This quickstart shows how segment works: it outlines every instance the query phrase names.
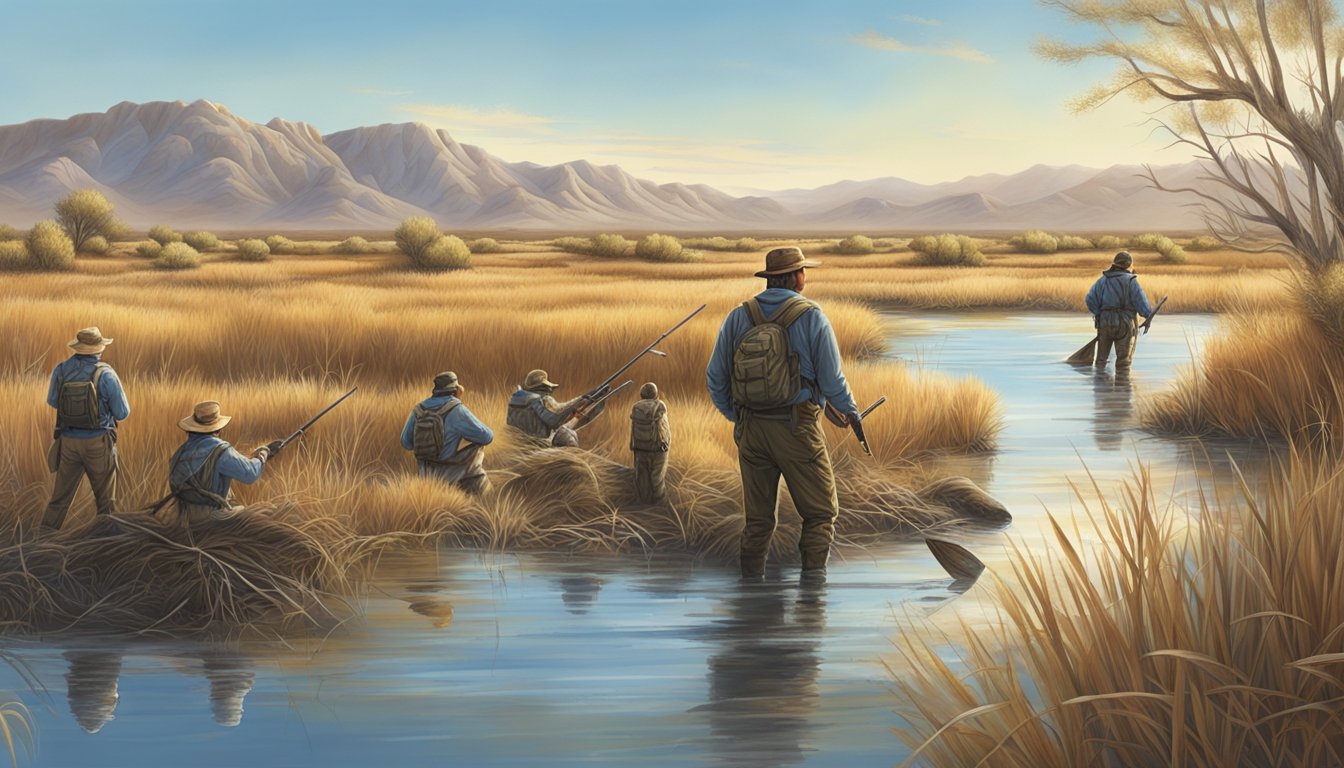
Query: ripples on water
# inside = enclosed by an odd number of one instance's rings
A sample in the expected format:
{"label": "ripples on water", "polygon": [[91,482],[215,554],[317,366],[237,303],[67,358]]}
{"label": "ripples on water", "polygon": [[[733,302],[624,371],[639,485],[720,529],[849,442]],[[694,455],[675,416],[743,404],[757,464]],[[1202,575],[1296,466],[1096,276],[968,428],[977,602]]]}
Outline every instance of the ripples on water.
{"label": "ripples on water", "polygon": [[[899,543],[837,562],[825,587],[799,587],[795,570],[773,571],[764,585],[739,585],[727,569],[672,557],[487,556],[451,551],[390,566],[366,605],[365,619],[330,638],[294,645],[217,645],[89,640],[67,644],[9,643],[20,664],[0,682],[31,708],[40,735],[37,766],[353,766],[357,765],[890,766],[905,750],[889,730],[899,725],[881,656],[890,653],[895,614],[936,610],[954,598],[950,583],[921,544]],[[1214,322],[1207,316],[1165,316],[1140,343],[1129,383],[1058,362],[1092,335],[1087,319],[1055,313],[890,315],[893,354],[930,370],[978,376],[1002,395],[1005,417],[999,451],[948,461],[948,469],[970,476],[1006,503],[1017,519],[1010,534],[1030,543],[1044,533],[1045,510],[1064,514],[1080,508],[1068,481],[1089,483],[1087,470],[1110,495],[1140,461],[1151,464],[1157,484],[1179,497],[1199,482],[1226,483],[1229,458],[1252,463],[1264,453],[1249,443],[1204,444],[1155,438],[1134,430],[1135,404],[1191,359]],[[968,539],[992,568],[1007,566],[1002,533]]]}

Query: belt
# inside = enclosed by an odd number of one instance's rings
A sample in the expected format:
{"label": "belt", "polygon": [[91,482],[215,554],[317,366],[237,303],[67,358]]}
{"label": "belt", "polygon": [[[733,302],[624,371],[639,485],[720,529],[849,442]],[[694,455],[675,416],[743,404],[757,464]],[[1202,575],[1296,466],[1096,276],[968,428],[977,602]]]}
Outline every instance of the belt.
{"label": "belt", "polygon": [[796,406],[791,405],[774,408],[759,409],[745,408],[741,408],[742,411],[758,416],[791,416]]}

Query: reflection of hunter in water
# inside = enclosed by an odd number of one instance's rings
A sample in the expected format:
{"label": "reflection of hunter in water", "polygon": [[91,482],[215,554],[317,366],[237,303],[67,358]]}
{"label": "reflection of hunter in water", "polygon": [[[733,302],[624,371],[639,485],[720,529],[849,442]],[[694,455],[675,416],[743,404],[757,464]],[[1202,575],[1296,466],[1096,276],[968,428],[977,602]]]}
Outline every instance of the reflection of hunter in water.
{"label": "reflection of hunter in water", "polygon": [[804,581],[796,590],[777,583],[744,583],[724,602],[729,617],[713,629],[712,642],[720,648],[709,660],[709,704],[704,708],[709,714],[713,748],[718,764],[730,766],[777,766],[803,762],[810,718],[818,704],[819,643],[825,622],[825,587],[823,582]]}
{"label": "reflection of hunter in water", "polygon": [[560,578],[558,582],[561,592],[562,601],[570,613],[576,615],[582,615],[587,614],[593,605],[604,584],[603,579],[590,575],[573,575]]}
{"label": "reflection of hunter in water", "polygon": [[1093,372],[1094,413],[1093,434],[1098,450],[1113,451],[1121,447],[1124,434],[1133,419],[1133,393],[1131,380],[1128,373],[1113,375],[1099,369]]}
{"label": "reflection of hunter in water", "polygon": [[99,651],[69,650],[63,654],[69,665],[66,676],[68,701],[71,712],[82,729],[89,733],[97,733],[111,719],[119,701],[118,684],[123,655],[120,651]]}
{"label": "reflection of hunter in water", "polygon": [[240,656],[224,651],[215,651],[202,655],[204,674],[210,685],[209,700],[213,718],[218,725],[229,727],[240,725],[242,719],[244,698],[251,691],[256,677]]}

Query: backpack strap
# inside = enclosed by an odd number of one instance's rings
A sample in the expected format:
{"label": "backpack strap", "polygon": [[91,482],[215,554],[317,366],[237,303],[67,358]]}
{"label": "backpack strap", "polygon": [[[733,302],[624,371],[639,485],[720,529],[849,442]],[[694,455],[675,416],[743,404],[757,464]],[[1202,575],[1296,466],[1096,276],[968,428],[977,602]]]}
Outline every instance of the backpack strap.
{"label": "backpack strap", "polygon": [[758,301],[754,298],[743,302],[742,306],[746,311],[753,327],[764,324],[766,319]]}
{"label": "backpack strap", "polygon": [[796,296],[789,299],[781,309],[770,320],[788,330],[792,324],[808,311],[817,308],[816,304],[800,296]]}
{"label": "backpack strap", "polygon": [[104,362],[99,362],[95,365],[91,380],[96,394],[101,378],[106,372],[111,370],[110,365]]}
{"label": "backpack strap", "polygon": [[463,403],[459,400],[453,400],[439,407],[435,412],[441,417],[445,417]]}

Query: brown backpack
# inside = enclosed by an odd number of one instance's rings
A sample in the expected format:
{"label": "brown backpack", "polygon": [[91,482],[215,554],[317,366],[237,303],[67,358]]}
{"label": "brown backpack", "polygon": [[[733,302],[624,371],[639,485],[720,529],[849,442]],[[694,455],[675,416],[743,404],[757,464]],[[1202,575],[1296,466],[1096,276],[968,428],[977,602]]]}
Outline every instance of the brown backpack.
{"label": "brown backpack", "polygon": [[444,420],[449,413],[461,404],[461,400],[454,400],[437,408],[430,409],[418,404],[414,410],[414,421],[412,437],[413,452],[417,460],[427,462],[440,462],[445,445]]}
{"label": "brown backpack", "polygon": [[753,326],[744,334],[734,350],[731,383],[731,395],[735,405],[750,410],[767,410],[791,405],[802,388],[798,356],[790,350],[788,334],[790,326],[807,311],[817,308],[815,304],[798,295],[789,299],[770,319],[766,319],[758,301],[753,299],[743,303]]}
{"label": "brown backpack", "polygon": [[670,442],[670,431],[667,426],[665,404],[661,401],[652,399],[638,401],[632,406],[631,417],[631,434],[630,447],[632,451],[663,452],[668,450]]}
{"label": "brown backpack", "polygon": [[95,365],[90,379],[71,381],[62,380],[57,397],[57,429],[68,429],[96,430],[101,428],[101,412],[98,393],[98,385],[104,373],[111,369],[108,364],[100,362]]}

